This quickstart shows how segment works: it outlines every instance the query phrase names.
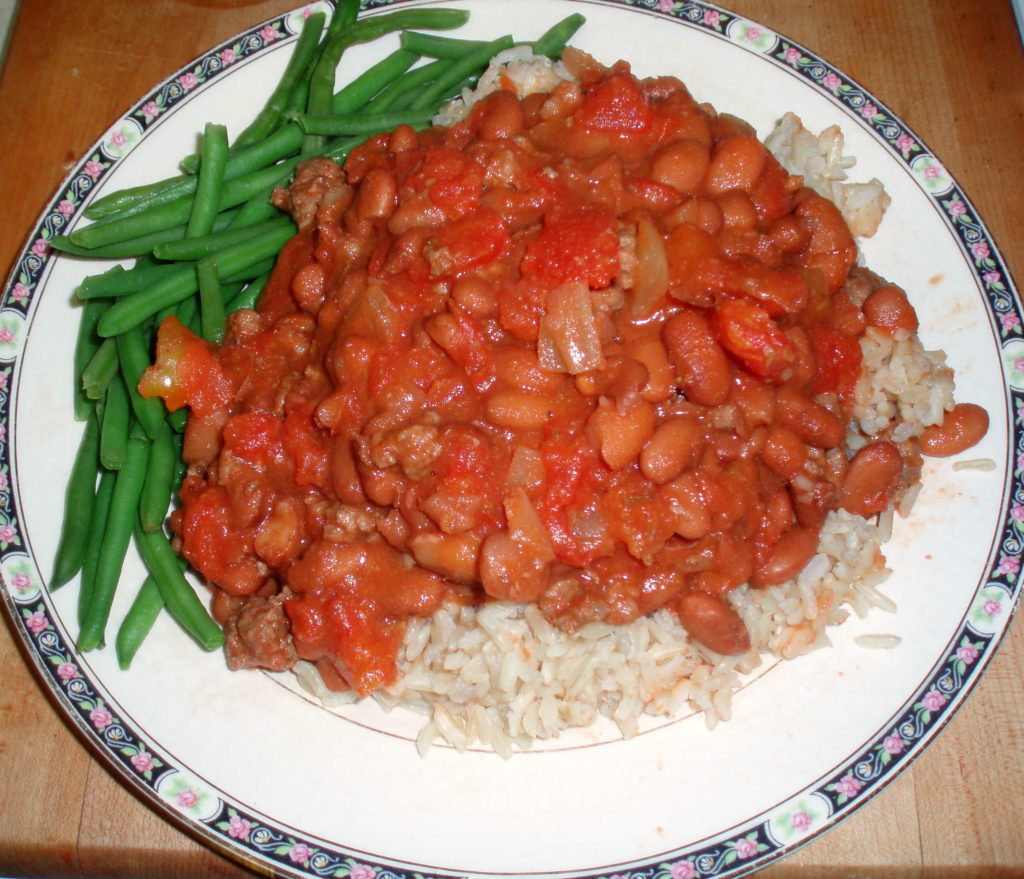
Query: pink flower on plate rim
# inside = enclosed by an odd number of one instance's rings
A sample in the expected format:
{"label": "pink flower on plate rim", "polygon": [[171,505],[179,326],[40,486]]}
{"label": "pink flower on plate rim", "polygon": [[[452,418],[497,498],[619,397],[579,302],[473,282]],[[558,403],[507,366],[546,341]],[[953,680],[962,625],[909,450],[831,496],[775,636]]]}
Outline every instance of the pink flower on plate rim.
{"label": "pink flower on plate rim", "polygon": [[851,774],[849,772],[839,780],[834,787],[836,791],[849,797],[855,796],[862,788],[862,783]]}
{"label": "pink flower on plate rim", "polygon": [[798,64],[802,56],[798,49],[794,47],[788,47],[785,51],[785,60],[790,64],[794,66]]}
{"label": "pink flower on plate rim", "polygon": [[1004,331],[1009,331],[1021,327],[1021,321],[1018,315],[1013,312],[1005,312],[1000,315],[1000,322]]}
{"label": "pink flower on plate rim", "polygon": [[152,770],[153,766],[152,757],[147,751],[141,751],[130,757],[130,762],[137,772],[142,773]]}
{"label": "pink flower on plate rim", "polygon": [[74,203],[67,199],[62,199],[57,206],[57,211],[65,218],[69,217],[74,213],[75,207]]}
{"label": "pink flower on plate rim", "polygon": [[371,867],[365,864],[357,863],[352,866],[350,874],[350,879],[375,879],[376,875],[376,871]]}
{"label": "pink flower on plate rim", "polygon": [[905,748],[905,742],[898,734],[892,733],[885,737],[883,741],[883,747],[889,754],[896,755],[902,753]]}
{"label": "pink flower on plate rim", "polygon": [[12,543],[16,537],[16,531],[12,525],[8,524],[0,525],[0,542],[5,543]]}
{"label": "pink flower on plate rim", "polygon": [[916,145],[915,140],[907,134],[905,132],[896,139],[896,145],[899,150],[904,153],[910,152]]}
{"label": "pink flower on plate rim", "polygon": [[980,652],[973,644],[964,644],[957,648],[956,653],[957,659],[968,665],[973,663],[978,657]]}
{"label": "pink flower on plate rim", "polygon": [[955,199],[949,203],[948,207],[951,216],[958,217],[966,215],[967,211],[967,207],[964,201],[960,199]]}
{"label": "pink flower on plate rim", "polygon": [[30,248],[31,253],[39,257],[45,257],[50,251],[50,243],[43,238],[38,238],[33,243]]}
{"label": "pink flower on plate rim", "polygon": [[984,260],[989,258],[991,254],[989,246],[986,241],[979,241],[971,246],[971,252],[973,257],[977,260]]}
{"label": "pink flower on plate rim", "polygon": [[305,865],[313,853],[309,846],[304,843],[294,843],[288,851],[288,857],[293,863]]}
{"label": "pink flower on plate rim", "polygon": [[998,600],[992,599],[987,599],[983,605],[983,612],[990,617],[995,617],[999,615],[1003,606]]}
{"label": "pink flower on plate rim", "polygon": [[161,111],[162,109],[155,101],[151,100],[145,103],[142,108],[142,111],[145,116],[149,118],[155,118]]}
{"label": "pink flower on plate rim", "polygon": [[110,137],[110,142],[114,147],[121,148],[127,144],[127,138],[123,131],[114,131]]}
{"label": "pink flower on plate rim", "polygon": [[822,81],[823,86],[833,92],[836,92],[842,85],[842,80],[835,72],[829,72],[824,77]]}
{"label": "pink flower on plate rim", "polygon": [[672,879],[695,879],[696,875],[696,871],[692,861],[687,860],[685,861],[678,861],[671,864],[669,868],[669,874]]}
{"label": "pink flower on plate rim", "polygon": [[252,827],[250,822],[236,815],[232,815],[229,820],[228,825],[228,835],[236,839],[243,840],[247,839],[251,831]]}
{"label": "pink flower on plate rim", "polygon": [[61,680],[65,682],[78,678],[80,675],[79,670],[76,664],[69,662],[65,662],[58,665],[56,669],[56,673]]}
{"label": "pink flower on plate rim", "polygon": [[19,282],[13,285],[11,293],[13,299],[21,303],[25,302],[28,299],[30,290],[25,284]]}
{"label": "pink flower on plate rim", "polygon": [[94,160],[90,159],[85,164],[83,168],[85,174],[94,180],[104,171],[104,166]]}
{"label": "pink flower on plate rim", "polygon": [[26,626],[32,633],[37,635],[49,628],[49,624],[46,617],[42,611],[35,611],[25,619]]}
{"label": "pink flower on plate rim", "polygon": [[720,15],[718,10],[710,10],[705,10],[703,18],[704,23],[712,27],[720,27]]}
{"label": "pink flower on plate rim", "polygon": [[219,54],[220,59],[225,66],[232,64],[237,60],[237,56],[232,48],[224,48]]}
{"label": "pink flower on plate rim", "polygon": [[812,818],[806,811],[799,809],[790,816],[790,823],[794,830],[801,832],[807,831],[812,823]]}
{"label": "pink flower on plate rim", "polygon": [[863,118],[870,120],[878,115],[878,109],[873,103],[868,102],[861,108],[860,113]]}
{"label": "pink flower on plate rim", "polygon": [[15,341],[15,334],[12,328],[8,326],[0,326],[0,343],[5,344],[9,344]]}
{"label": "pink flower on plate rim", "polygon": [[282,36],[277,29],[272,25],[269,24],[260,29],[259,34],[265,42],[271,42],[280,38]]}
{"label": "pink flower on plate rim", "polygon": [[[32,588],[32,581],[28,574],[20,572],[11,577],[11,584],[15,591],[22,592],[26,592]],[[6,474],[0,472],[0,477],[2,477],[6,488]]]}
{"label": "pink flower on plate rim", "polygon": [[674,8],[674,0],[658,0],[658,9],[663,12],[671,12]]}
{"label": "pink flower on plate rim", "polygon": [[102,731],[113,722],[113,717],[109,710],[103,705],[98,705],[90,711],[89,716],[90,721],[98,731]]}
{"label": "pink flower on plate rim", "polygon": [[199,796],[192,788],[185,788],[177,794],[177,802],[180,807],[188,809],[193,807],[199,802]]}
{"label": "pink flower on plate rim", "polygon": [[198,78],[193,72],[187,72],[178,77],[178,82],[185,91],[190,90],[196,86],[199,82]]}
{"label": "pink flower on plate rim", "polygon": [[748,859],[757,854],[757,844],[754,840],[743,838],[736,841],[735,846],[735,850],[738,857],[742,859]]}
{"label": "pink flower on plate rim", "polygon": [[948,701],[947,697],[935,689],[931,689],[922,699],[922,705],[928,712],[935,712],[941,709]]}

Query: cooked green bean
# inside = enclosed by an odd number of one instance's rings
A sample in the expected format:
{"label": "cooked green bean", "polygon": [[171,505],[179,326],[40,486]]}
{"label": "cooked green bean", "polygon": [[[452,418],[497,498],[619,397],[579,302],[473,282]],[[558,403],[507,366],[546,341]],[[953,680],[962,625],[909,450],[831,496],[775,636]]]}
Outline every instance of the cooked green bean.
{"label": "cooked green bean", "polygon": [[93,504],[93,516],[87,527],[87,541],[81,571],[77,611],[77,618],[80,627],[84,619],[93,591],[97,563],[116,480],[116,471],[101,470]]}
{"label": "cooked green bean", "polygon": [[381,91],[365,108],[366,112],[373,113],[380,113],[398,106],[398,101],[406,95],[413,94],[419,89],[432,81],[453,65],[453,61],[449,59],[438,59],[407,72],[395,80]]}
{"label": "cooked green bean", "polygon": [[[147,290],[132,294],[120,299],[105,312],[98,325],[98,333],[105,337],[117,335],[138,324],[167,306],[184,299],[198,291],[198,283],[195,267],[187,265],[165,280]],[[273,229],[241,244],[226,248],[215,255],[219,270],[226,277],[230,277],[248,267],[277,254],[281,248],[292,236],[291,229],[286,227],[281,229]]]}
{"label": "cooked green bean", "polygon": [[225,318],[225,309],[218,266],[214,257],[207,257],[197,262],[197,278],[200,302],[200,328],[202,337],[218,345],[223,337]]}
{"label": "cooked green bean", "polygon": [[[250,125],[240,133],[234,142],[234,147],[245,146],[262,140],[270,135],[281,119],[289,97],[299,79],[316,53],[326,18],[324,12],[317,12],[310,15],[304,22],[297,41],[281,78],[262,109]],[[204,154],[202,165],[207,161]]]}
{"label": "cooked green bean", "polygon": [[220,195],[224,180],[224,171],[227,159],[228,147],[227,131],[224,126],[213,123],[206,123],[202,143],[202,161],[186,227],[185,238],[193,238],[207,235],[212,231],[215,218],[219,210]]}
{"label": "cooked green bean", "polygon": [[[288,216],[280,215],[273,219],[243,227],[234,227],[200,237],[162,244],[154,250],[154,255],[160,259],[172,261],[194,261],[213,254],[226,247],[241,243],[266,231],[291,225],[294,230],[294,222]],[[146,284],[142,284],[132,290],[140,289]]]}
{"label": "cooked green bean", "polygon": [[[136,215],[100,220],[72,232],[70,236],[71,243],[79,247],[94,249],[118,242],[137,238],[187,223],[193,198],[190,194],[156,206]],[[296,157],[228,181],[223,186],[219,203],[221,211],[239,205],[271,186],[287,182],[300,159]]]}
{"label": "cooked green bean", "polygon": [[103,397],[111,381],[117,372],[118,364],[116,344],[113,340],[104,340],[86,365],[82,373],[81,382],[85,395],[89,399],[94,401]]}
{"label": "cooked green bean", "polygon": [[156,283],[175,271],[179,267],[163,264],[158,264],[132,268],[126,271],[90,276],[84,279],[77,292],[78,298],[84,301],[100,298],[113,298],[137,291]]}
{"label": "cooked green bean", "polygon": [[[458,27],[468,19],[468,13],[451,9],[414,9],[394,12],[358,21],[329,38],[323,47],[321,57],[312,74],[307,111],[314,115],[325,115],[332,110],[335,70],[344,51],[352,45],[372,40],[391,32],[409,28],[444,29]],[[314,136],[307,136],[303,145],[303,152],[310,152],[319,149],[323,142]]]}
{"label": "cooked green bean", "polygon": [[162,418],[161,429],[154,438],[150,449],[146,475],[139,502],[139,519],[143,530],[150,531],[161,527],[166,517],[172,495],[175,487],[174,480],[179,456],[178,451],[172,439],[172,431],[166,420]]}
{"label": "cooked green bean", "polygon": [[460,59],[470,52],[475,51],[487,44],[483,41],[462,39],[422,33],[415,31],[403,31],[401,35],[401,45],[405,49],[423,56],[437,58]]}
{"label": "cooked green bean", "polygon": [[106,302],[88,302],[83,306],[77,334],[73,358],[74,368],[74,411],[76,420],[82,421],[91,417],[94,407],[93,398],[86,394],[83,379],[84,371],[103,343],[95,330],[101,316],[108,306]]}
{"label": "cooked green bean", "polygon": [[431,121],[433,114],[433,108],[416,110],[405,110],[376,114],[355,114],[348,116],[316,116],[304,114],[297,116],[296,121],[303,131],[311,134],[337,136],[363,134],[371,134],[389,130],[403,124],[421,126]]}
{"label": "cooked green bean", "polygon": [[454,63],[433,82],[419,93],[409,106],[415,109],[433,106],[453,87],[457,85],[461,80],[481,67],[485,67],[494,55],[512,46],[515,42],[511,36],[506,35],[488,43],[466,55]]}
{"label": "cooked green bean", "polygon": [[554,60],[558,60],[569,40],[585,22],[585,17],[579,13],[574,13],[554,25],[539,38],[533,45],[533,52],[538,55],[544,55]]}
{"label": "cooked green bean", "polygon": [[116,342],[121,371],[125,382],[132,411],[148,437],[155,440],[164,426],[164,407],[158,398],[144,398],[136,388],[144,372],[151,362],[150,352],[145,343],[142,328],[137,325],[116,336]]}
{"label": "cooked green bean", "polygon": [[182,573],[177,556],[163,532],[159,530],[147,532],[137,525],[134,532],[136,543],[147,566],[157,583],[167,608],[179,623],[208,650],[216,649],[224,644],[224,634],[210,616]]}
{"label": "cooked green bean", "polygon": [[[98,247],[83,247],[73,243],[67,236],[54,236],[49,241],[56,250],[72,255],[100,259],[117,259],[140,258],[152,252],[154,248],[165,242],[181,240],[185,237],[186,225],[184,223]],[[239,212],[238,210],[221,211],[214,222],[214,232],[225,228]]]}
{"label": "cooked green bean", "polygon": [[119,627],[115,640],[115,650],[119,666],[123,670],[128,670],[140,646],[150,632],[165,605],[163,598],[155,579],[152,575],[148,575],[144,580],[129,610]]}
{"label": "cooked green bean", "polygon": [[99,423],[95,415],[87,420],[66,489],[63,522],[49,588],[55,589],[71,580],[81,569],[87,546],[89,525],[94,511],[96,482],[99,463]]}
{"label": "cooked green bean", "polygon": [[246,308],[254,308],[257,301],[269,279],[269,272],[255,279],[245,286],[227,302],[226,310],[230,313]]}
{"label": "cooked green bean", "polygon": [[332,102],[331,110],[334,115],[348,115],[361,109],[379,92],[407,71],[420,58],[417,53],[400,48],[367,70],[342,89],[335,93]]}
{"label": "cooked green bean", "polygon": [[107,469],[118,470],[124,465],[127,456],[130,421],[130,406],[128,392],[122,376],[118,372],[109,383],[104,399],[100,436],[100,461]]}
{"label": "cooked green bean", "polygon": [[104,640],[104,633],[129,542],[137,517],[136,512],[145,474],[150,443],[145,438],[136,434],[129,439],[125,463],[117,474],[101,547],[97,560],[93,590],[77,642],[78,650],[82,652],[97,648]]}
{"label": "cooked green bean", "polygon": [[116,191],[98,199],[83,210],[83,216],[89,219],[98,219],[130,209],[140,203],[156,198],[165,198],[174,197],[194,190],[196,180],[192,173],[175,176],[151,183]]}

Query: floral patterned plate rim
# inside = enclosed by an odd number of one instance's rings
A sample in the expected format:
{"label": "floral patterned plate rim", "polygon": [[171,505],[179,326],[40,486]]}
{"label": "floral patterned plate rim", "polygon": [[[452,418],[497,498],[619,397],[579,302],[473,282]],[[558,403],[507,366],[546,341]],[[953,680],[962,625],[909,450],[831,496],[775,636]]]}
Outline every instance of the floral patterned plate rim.
{"label": "floral patterned plate rim", "polygon": [[[1020,598],[1024,515],[1024,347],[1021,303],[997,248],[964,192],[932,153],[884,104],[812,52],[759,25],[710,4],[672,0],[523,0],[515,6],[482,0],[458,0],[474,12],[470,36],[539,29],[574,10],[589,20],[574,42],[607,62],[624,56],[641,75],[676,73],[698,97],[751,120],[763,136],[783,110],[795,109],[812,130],[839,123],[858,162],[853,179],[881,178],[894,198],[880,235],[863,245],[866,263],[909,288],[933,291],[920,311],[927,345],[947,350],[958,374],[958,397],[983,403],[994,425],[977,456],[998,462],[989,472],[930,464],[918,513],[899,528],[889,555],[900,611],[890,619],[854,619],[835,631],[835,646],[771,671],[737,698],[733,719],[709,733],[697,717],[659,728],[627,742],[604,739],[595,747],[541,750],[504,763],[492,755],[437,749],[419,759],[400,720],[388,736],[319,710],[261,675],[230,675],[215,655],[198,654],[172,625],[159,626],[132,673],[121,674],[107,652],[82,656],[73,649],[73,595],[45,590],[63,482],[80,428],[70,421],[69,365],[62,359],[74,334],[66,294],[89,269],[51,252],[46,240],[70,227],[96,195],[171,169],[212,109],[236,131],[278,74],[308,6],[263,23],[210,51],[168,78],[110,127],[54,194],[15,263],[0,303],[0,561],[5,605],[40,675],[97,753],[148,802],[214,848],[257,868],[291,876],[390,877],[469,875],[612,876],[651,879],[740,875],[790,851],[864,803],[916,757],[961,704],[994,652]],[[891,652],[862,650],[853,638],[880,628],[900,634],[902,646]],[[725,764],[732,780],[759,778],[742,796],[715,794],[713,766]],[[752,76],[780,95],[777,108],[750,96]],[[352,70],[391,47],[352,52]],[[246,723],[260,729],[255,741],[237,736]],[[578,845],[563,844],[572,829],[587,829]],[[409,3],[369,0],[369,11]],[[495,849],[495,821],[510,845]],[[302,735],[303,748],[280,747]],[[963,547],[949,549],[953,531]]]}

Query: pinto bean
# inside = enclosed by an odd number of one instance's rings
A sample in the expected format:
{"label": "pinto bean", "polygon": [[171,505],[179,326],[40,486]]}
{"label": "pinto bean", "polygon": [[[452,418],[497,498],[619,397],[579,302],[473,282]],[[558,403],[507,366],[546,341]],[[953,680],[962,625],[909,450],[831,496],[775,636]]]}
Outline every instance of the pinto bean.
{"label": "pinto bean", "polygon": [[698,419],[693,416],[682,415],[668,420],[658,427],[640,454],[640,468],[645,477],[656,484],[663,484],[670,481],[697,463],[704,446],[704,428]]}
{"label": "pinto bean", "polygon": [[752,231],[756,226],[758,220],[756,207],[748,194],[738,190],[732,190],[718,197],[717,202],[722,213],[724,229],[740,232]]}
{"label": "pinto bean", "polygon": [[390,136],[388,143],[388,151],[395,154],[414,149],[419,145],[419,136],[415,130],[410,126],[406,124],[402,124],[397,127]]}
{"label": "pinto bean", "polygon": [[478,537],[468,534],[456,535],[428,532],[420,532],[409,539],[406,544],[419,565],[452,580],[459,582],[470,582],[476,579],[478,557],[480,553],[481,542]]}
{"label": "pinto bean", "polygon": [[693,591],[682,594],[672,605],[682,625],[693,638],[715,652],[724,655],[740,655],[750,650],[750,636],[740,616],[724,599],[706,592]]}
{"label": "pinto bean", "polygon": [[964,403],[956,405],[952,411],[947,412],[941,425],[927,426],[920,439],[921,450],[926,455],[934,457],[946,457],[958,454],[978,443],[988,431],[989,417],[985,409],[975,404]]}
{"label": "pinto bean", "polygon": [[634,460],[653,435],[655,416],[653,405],[641,400],[636,405],[624,412],[605,402],[601,403],[591,416],[589,423],[597,434],[601,456],[612,470],[620,470]]}
{"label": "pinto bean", "polygon": [[863,303],[863,313],[868,325],[881,328],[893,333],[901,331],[908,335],[917,332],[919,323],[916,311],[901,288],[891,284],[887,284],[874,290]]}
{"label": "pinto bean", "polygon": [[751,584],[759,588],[782,583],[796,576],[808,563],[817,551],[819,529],[796,526],[788,530],[771,548],[766,558],[755,567]]}
{"label": "pinto bean", "polygon": [[723,138],[715,146],[708,169],[705,186],[710,195],[720,195],[731,190],[751,191],[764,169],[767,154],[765,148],[755,137],[744,134],[737,134]]}
{"label": "pinto bean", "polygon": [[553,414],[551,401],[546,397],[529,392],[514,390],[493,392],[488,398],[486,404],[487,415],[490,422],[502,427],[530,430],[542,428]]}
{"label": "pinto bean", "polygon": [[664,344],[658,336],[649,336],[628,345],[628,352],[647,369],[647,381],[639,395],[648,402],[657,403],[662,402],[670,397],[674,388],[674,376]]}
{"label": "pinto bean", "polygon": [[885,510],[903,466],[902,458],[896,446],[889,441],[880,441],[865,446],[858,450],[850,462],[842,488],[840,506],[852,513],[866,517],[872,516]]}
{"label": "pinto bean", "polygon": [[394,174],[389,170],[380,167],[369,170],[359,187],[355,209],[359,216],[366,219],[385,218],[389,216],[395,208],[398,198],[397,185]]}
{"label": "pinto bean", "polygon": [[825,449],[837,447],[845,440],[845,428],[839,418],[827,409],[803,394],[792,385],[785,385],[778,388],[776,394],[776,418],[779,423],[793,431],[798,437],[808,444]]}
{"label": "pinto bean", "polygon": [[714,199],[695,196],[666,214],[663,218],[666,227],[670,229],[685,223],[702,230],[711,235],[717,235],[723,227],[723,218],[722,211],[719,205]]}
{"label": "pinto bean", "polygon": [[653,179],[686,194],[695,194],[707,172],[710,161],[710,153],[705,145],[694,140],[684,139],[674,141],[660,148],[654,155],[652,162],[651,175]]}
{"label": "pinto bean", "polygon": [[549,565],[540,562],[522,549],[505,529],[493,533],[486,538],[480,551],[479,563],[481,584],[488,595],[501,600],[520,602],[532,602],[537,600],[547,587],[549,578]]}
{"label": "pinto bean", "polygon": [[703,406],[718,406],[725,402],[729,395],[731,384],[731,372],[726,354],[715,338],[706,319],[695,310],[684,308],[665,323],[663,337],[671,361],[681,382],[683,391],[689,399]]}

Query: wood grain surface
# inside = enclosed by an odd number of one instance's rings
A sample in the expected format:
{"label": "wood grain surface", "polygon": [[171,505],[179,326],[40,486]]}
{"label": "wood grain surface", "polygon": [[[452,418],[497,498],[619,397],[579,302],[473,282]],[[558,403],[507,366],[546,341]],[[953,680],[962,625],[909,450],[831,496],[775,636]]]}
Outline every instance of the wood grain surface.
{"label": "wood grain surface", "polygon": [[[973,200],[1017,279],[1024,278],[1024,59],[1009,0],[733,0],[731,9],[770,27],[817,52],[886,102],[939,156]],[[43,204],[71,166],[106,127],[138,97],[203,50],[295,4],[287,0],[22,0],[0,84],[0,270],[6,271]],[[1024,876],[1024,621],[1018,618],[983,678],[963,708],[915,764],[838,827],[762,871],[765,877]],[[239,877],[249,873],[198,843],[134,797],[97,762],[55,710],[5,624],[0,629],[0,867],[2,876]]]}

